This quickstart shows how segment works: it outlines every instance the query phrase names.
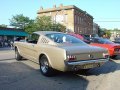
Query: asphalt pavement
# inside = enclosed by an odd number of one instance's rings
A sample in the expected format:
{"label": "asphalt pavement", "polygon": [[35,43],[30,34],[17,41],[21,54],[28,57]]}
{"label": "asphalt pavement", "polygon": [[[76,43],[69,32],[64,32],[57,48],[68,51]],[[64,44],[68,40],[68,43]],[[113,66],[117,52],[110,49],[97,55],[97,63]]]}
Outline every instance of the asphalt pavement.
{"label": "asphalt pavement", "polygon": [[0,60],[8,60],[6,59],[10,60],[8,59],[14,59],[15,58],[15,54],[14,49],[12,49],[9,47],[3,47],[5,48],[0,48]]}
{"label": "asphalt pavement", "polygon": [[106,63],[101,67],[92,69],[87,72],[86,73],[82,71],[77,73],[71,72],[61,73],[63,72],[58,73],[56,76],[52,77],[46,77],[42,75],[39,71],[39,65],[35,63],[30,61],[31,60],[16,61],[14,57],[14,50],[6,50],[8,49],[0,51],[0,90],[120,90],[120,83],[119,85],[120,79],[120,60],[118,56],[116,60],[113,60]]}

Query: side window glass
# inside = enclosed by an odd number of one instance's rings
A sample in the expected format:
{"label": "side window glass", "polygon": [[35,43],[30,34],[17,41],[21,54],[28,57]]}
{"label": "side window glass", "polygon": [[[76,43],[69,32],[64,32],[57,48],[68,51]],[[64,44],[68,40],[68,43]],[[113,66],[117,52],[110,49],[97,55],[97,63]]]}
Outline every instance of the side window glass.
{"label": "side window glass", "polygon": [[100,40],[99,41],[100,44],[104,44],[104,41]]}
{"label": "side window glass", "polygon": [[32,43],[37,44],[39,37],[39,35],[37,34],[31,34],[28,40],[29,43]]}
{"label": "side window glass", "polygon": [[95,43],[99,43],[98,39],[94,39],[93,42]]}

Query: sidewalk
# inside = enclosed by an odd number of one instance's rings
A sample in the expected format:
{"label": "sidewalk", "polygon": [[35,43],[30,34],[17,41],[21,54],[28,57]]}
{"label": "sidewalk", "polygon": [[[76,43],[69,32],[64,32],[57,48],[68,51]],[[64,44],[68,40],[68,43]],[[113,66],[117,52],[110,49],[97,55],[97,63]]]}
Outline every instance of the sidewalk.
{"label": "sidewalk", "polygon": [[5,48],[0,48],[0,61],[3,60],[14,59],[15,58],[15,54],[14,50],[9,47],[3,47]]}
{"label": "sidewalk", "polygon": [[10,48],[12,47],[0,47],[0,51],[5,51],[14,50]]}

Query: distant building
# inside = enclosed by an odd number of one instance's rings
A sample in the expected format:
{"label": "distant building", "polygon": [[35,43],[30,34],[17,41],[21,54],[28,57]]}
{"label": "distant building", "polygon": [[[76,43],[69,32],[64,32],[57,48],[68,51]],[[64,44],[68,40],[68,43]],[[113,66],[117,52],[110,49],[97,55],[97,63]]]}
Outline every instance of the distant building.
{"label": "distant building", "polygon": [[111,38],[115,38],[113,39],[117,38],[120,38],[120,30],[119,29],[116,29],[112,30],[108,30],[111,34]]}
{"label": "distant building", "polygon": [[63,6],[62,4],[58,7],[57,8],[55,4],[53,7],[54,8],[43,9],[43,8],[42,6],[38,12],[37,11],[38,16],[45,16],[43,15],[47,16],[51,16],[53,21],[56,23],[60,23],[64,25],[65,27],[66,25],[66,30],[69,31],[76,32],[74,33],[87,34],[93,34],[93,17],[85,11],[84,11],[77,7],[73,5],[67,6]]}
{"label": "distant building", "polygon": [[98,34],[98,32],[99,28],[100,28],[98,24],[94,23],[93,24],[93,34]]}
{"label": "distant building", "polygon": [[112,36],[113,34],[115,37],[120,36],[120,30],[109,30]]}

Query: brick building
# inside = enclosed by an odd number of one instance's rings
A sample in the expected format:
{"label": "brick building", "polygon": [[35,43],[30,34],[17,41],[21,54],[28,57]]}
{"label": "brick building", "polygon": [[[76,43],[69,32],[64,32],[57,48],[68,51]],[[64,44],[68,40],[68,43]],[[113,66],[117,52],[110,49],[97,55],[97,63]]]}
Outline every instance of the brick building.
{"label": "brick building", "polygon": [[53,21],[56,23],[60,23],[66,26],[66,30],[67,30],[78,33],[83,34],[93,34],[93,17],[85,11],[84,11],[77,7],[73,5],[67,6],[63,6],[62,4],[58,7],[57,8],[55,4],[53,7],[54,8],[43,9],[43,8],[42,6],[38,12],[37,11],[38,16],[45,16],[43,15],[47,16],[51,16]]}
{"label": "brick building", "polygon": [[94,23],[93,24],[93,34],[98,34],[98,31],[100,27],[98,24]]}

